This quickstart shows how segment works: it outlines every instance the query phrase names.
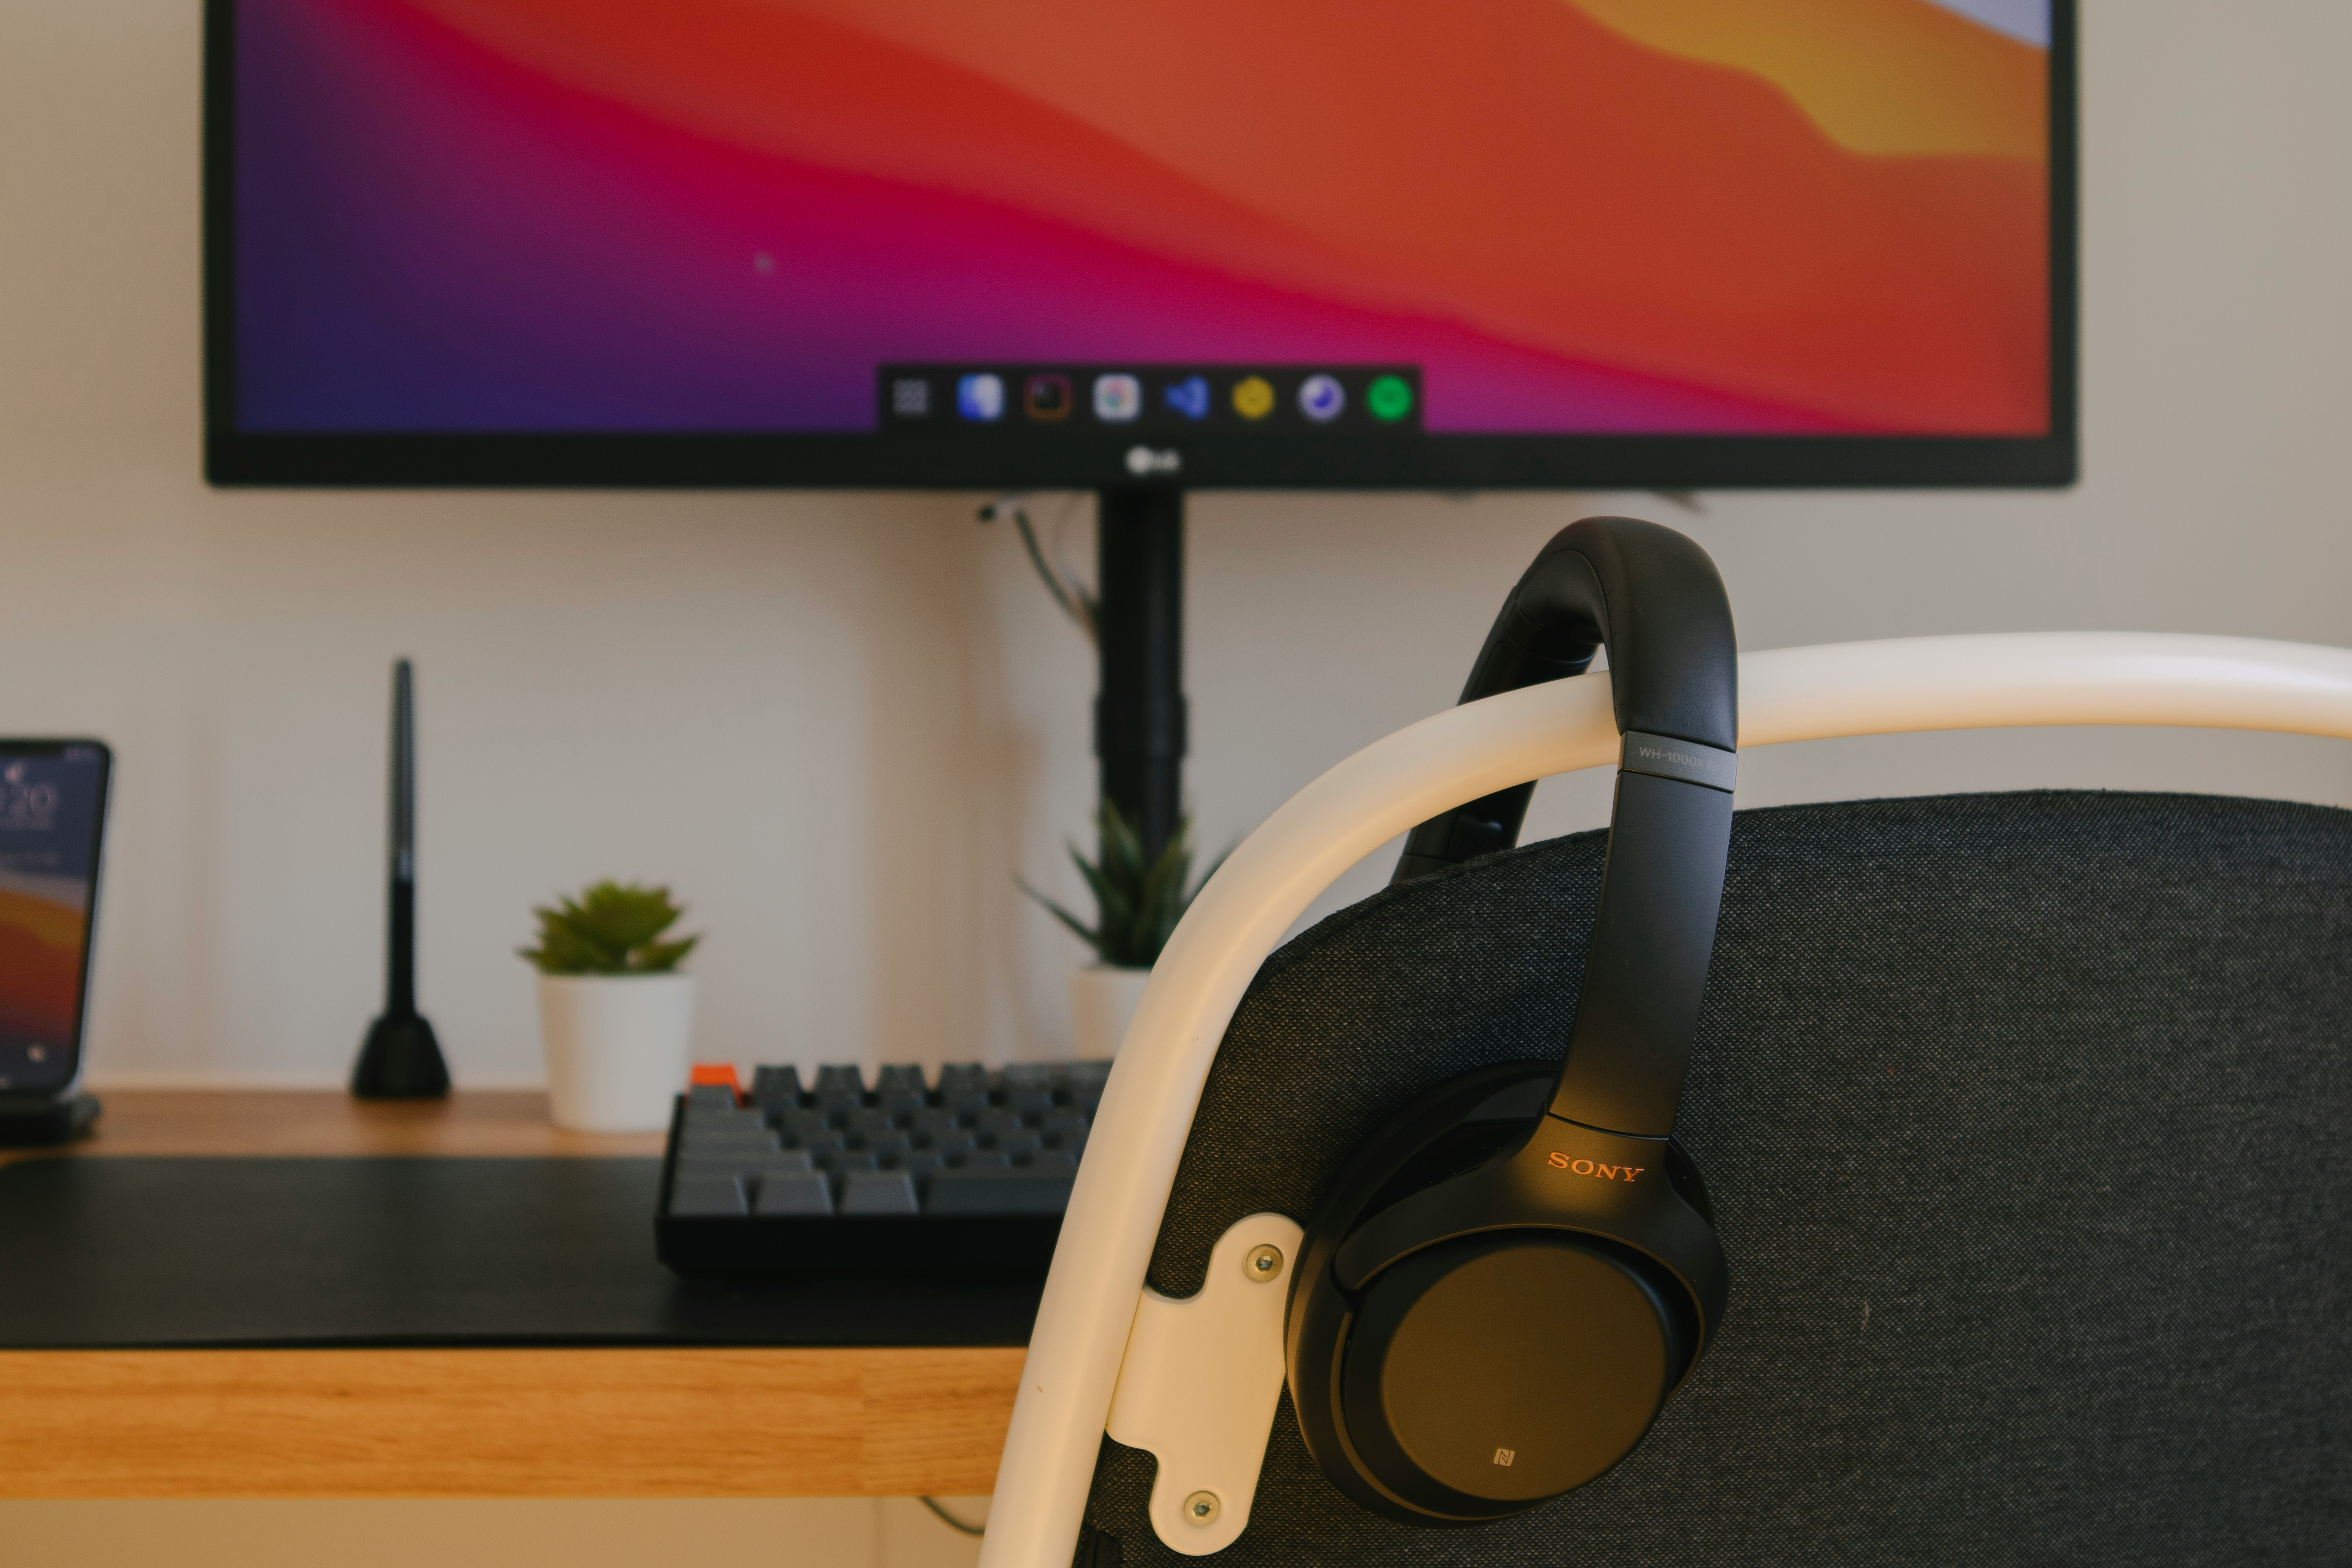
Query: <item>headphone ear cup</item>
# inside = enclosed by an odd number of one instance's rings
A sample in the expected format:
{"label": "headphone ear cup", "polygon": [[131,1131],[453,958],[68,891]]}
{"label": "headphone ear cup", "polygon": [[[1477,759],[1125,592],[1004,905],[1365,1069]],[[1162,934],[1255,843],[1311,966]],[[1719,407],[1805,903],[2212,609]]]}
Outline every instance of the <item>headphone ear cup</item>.
{"label": "headphone ear cup", "polygon": [[[1542,1114],[1546,1093],[1558,1068],[1550,1063],[1526,1060],[1476,1069],[1433,1089],[1392,1116],[1331,1184],[1302,1241],[1286,1319],[1286,1378],[1305,1443],[1317,1467],[1344,1495],[1376,1514],[1403,1522],[1434,1524],[1457,1515],[1433,1515],[1378,1481],[1350,1441],[1343,1402],[1344,1352],[1359,1317],[1354,1301],[1339,1288],[1331,1271],[1338,1250],[1362,1218],[1467,1167],[1496,1156]],[[1459,1519],[1500,1517],[1523,1505],[1461,1510]]]}
{"label": "headphone ear cup", "polygon": [[1505,1231],[1442,1243],[1411,1256],[1372,1280],[1361,1295],[1344,1352],[1339,1397],[1350,1446],[1378,1483],[1416,1508],[1458,1518],[1516,1511],[1586,1483],[1614,1465],[1637,1445],[1696,1353],[1696,1327],[1683,1289],[1630,1250],[1603,1241],[1551,1231]]}

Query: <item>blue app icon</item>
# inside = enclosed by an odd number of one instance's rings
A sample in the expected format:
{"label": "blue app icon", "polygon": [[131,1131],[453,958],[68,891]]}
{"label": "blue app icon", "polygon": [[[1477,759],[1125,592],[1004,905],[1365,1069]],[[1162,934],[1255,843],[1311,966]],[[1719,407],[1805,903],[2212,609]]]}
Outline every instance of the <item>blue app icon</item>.
{"label": "blue app icon", "polygon": [[1346,395],[1342,385],[1333,375],[1318,374],[1307,378],[1299,387],[1298,399],[1301,411],[1308,419],[1317,423],[1330,423],[1345,410]]}
{"label": "blue app icon", "polygon": [[1193,375],[1183,380],[1168,384],[1163,388],[1164,401],[1171,410],[1194,420],[1204,420],[1209,412],[1211,397],[1209,383],[1204,376]]}
{"label": "blue app icon", "polygon": [[983,373],[961,376],[957,383],[957,408],[962,418],[976,422],[993,422],[1002,418],[1004,410],[1005,394],[1003,380],[995,374]]}

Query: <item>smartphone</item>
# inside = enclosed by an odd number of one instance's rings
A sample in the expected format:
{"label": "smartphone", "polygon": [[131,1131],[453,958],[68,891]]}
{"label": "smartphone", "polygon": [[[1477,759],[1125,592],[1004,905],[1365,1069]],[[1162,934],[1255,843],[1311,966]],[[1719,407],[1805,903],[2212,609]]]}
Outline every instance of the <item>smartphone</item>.
{"label": "smartphone", "polygon": [[0,740],[0,1093],[50,1094],[71,1087],[79,1074],[93,926],[111,760],[108,746],[92,740]]}

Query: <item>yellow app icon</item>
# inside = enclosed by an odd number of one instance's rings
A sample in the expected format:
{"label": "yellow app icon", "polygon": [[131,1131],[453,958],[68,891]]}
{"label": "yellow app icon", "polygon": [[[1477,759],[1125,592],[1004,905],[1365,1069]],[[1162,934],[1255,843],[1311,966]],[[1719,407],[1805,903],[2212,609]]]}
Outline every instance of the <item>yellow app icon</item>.
{"label": "yellow app icon", "polygon": [[1255,420],[1265,417],[1275,406],[1276,396],[1274,387],[1265,379],[1255,374],[1239,381],[1233,389],[1232,401],[1236,413],[1246,419]]}

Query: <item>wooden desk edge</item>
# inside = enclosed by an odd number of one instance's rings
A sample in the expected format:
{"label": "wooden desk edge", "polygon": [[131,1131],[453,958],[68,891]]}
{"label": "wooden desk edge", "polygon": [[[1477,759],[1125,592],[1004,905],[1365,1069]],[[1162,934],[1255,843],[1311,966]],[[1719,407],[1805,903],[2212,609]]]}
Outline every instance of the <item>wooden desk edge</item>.
{"label": "wooden desk edge", "polygon": [[991,1492],[1024,1353],[1021,1349],[625,1349],[0,1351],[0,1496],[54,1499],[595,1497],[626,1498],[982,1495]]}
{"label": "wooden desk edge", "polygon": [[105,1109],[87,1137],[64,1145],[0,1149],[0,1164],[30,1158],[133,1156],[483,1157],[659,1157],[666,1140],[662,1131],[598,1135],[553,1127],[545,1094],[533,1091],[464,1091],[436,1101],[362,1101],[333,1090],[100,1089]]}

